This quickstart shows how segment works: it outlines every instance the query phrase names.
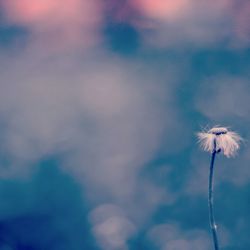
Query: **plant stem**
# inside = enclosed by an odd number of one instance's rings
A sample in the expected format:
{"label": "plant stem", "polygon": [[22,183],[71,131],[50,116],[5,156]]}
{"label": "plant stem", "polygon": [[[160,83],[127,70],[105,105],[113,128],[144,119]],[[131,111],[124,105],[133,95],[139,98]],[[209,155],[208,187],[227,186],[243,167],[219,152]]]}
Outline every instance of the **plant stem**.
{"label": "plant stem", "polygon": [[217,232],[214,215],[213,202],[213,180],[214,164],[216,153],[217,153],[216,148],[216,142],[213,144],[215,144],[213,152],[211,158],[210,166],[209,183],[209,192],[208,196],[209,211],[210,225],[212,233],[213,238],[214,248],[215,250],[219,250],[219,245],[218,241]]}

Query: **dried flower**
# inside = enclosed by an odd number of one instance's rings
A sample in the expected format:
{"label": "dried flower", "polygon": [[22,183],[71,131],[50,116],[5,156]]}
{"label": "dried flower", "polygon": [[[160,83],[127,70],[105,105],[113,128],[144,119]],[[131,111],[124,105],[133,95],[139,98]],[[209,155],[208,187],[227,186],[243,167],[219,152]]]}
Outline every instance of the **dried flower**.
{"label": "dried flower", "polygon": [[204,150],[212,153],[215,149],[218,152],[222,151],[225,156],[229,157],[234,156],[237,151],[239,148],[239,144],[242,139],[237,133],[230,131],[225,127],[215,127],[205,132],[199,132],[197,135],[199,139],[201,146]]}
{"label": "dried flower", "polygon": [[228,157],[234,156],[236,152],[239,148],[239,144],[242,139],[237,133],[230,131],[225,127],[218,127],[218,126],[211,129],[206,132],[199,132],[197,135],[202,148],[206,151],[211,152],[210,170],[209,174],[208,197],[209,212],[210,226],[212,234],[214,246],[214,250],[219,250],[219,243],[217,233],[217,227],[215,221],[213,205],[213,178],[215,158],[217,153],[221,152]]}

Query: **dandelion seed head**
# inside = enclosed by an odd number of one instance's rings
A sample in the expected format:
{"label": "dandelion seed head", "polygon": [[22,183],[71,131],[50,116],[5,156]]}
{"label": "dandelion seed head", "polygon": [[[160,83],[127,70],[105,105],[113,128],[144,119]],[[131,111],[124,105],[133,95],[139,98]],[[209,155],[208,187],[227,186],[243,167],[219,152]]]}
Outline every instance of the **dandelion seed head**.
{"label": "dandelion seed head", "polygon": [[216,151],[217,152],[221,151],[225,156],[230,157],[234,156],[239,148],[241,146],[239,145],[242,140],[242,139],[236,132],[230,131],[225,127],[213,127],[213,128],[209,130],[204,132],[200,132],[197,134],[200,144],[203,149],[204,150],[212,153],[212,152]]}

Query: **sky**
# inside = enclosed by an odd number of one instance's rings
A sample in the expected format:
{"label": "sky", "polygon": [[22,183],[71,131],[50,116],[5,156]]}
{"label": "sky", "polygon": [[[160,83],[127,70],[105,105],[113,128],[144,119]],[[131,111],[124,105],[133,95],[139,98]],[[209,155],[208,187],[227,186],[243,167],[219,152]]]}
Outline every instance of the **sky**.
{"label": "sky", "polygon": [[250,201],[249,139],[250,107],[250,26],[250,2],[246,0],[219,0],[215,1],[195,0],[53,0],[0,0],[0,211],[0,250],[211,250],[213,246],[209,226],[207,199],[207,191],[209,168],[209,154],[201,150],[197,142],[196,132],[218,125],[224,126],[238,132],[244,139],[236,157],[228,159],[221,154],[216,158],[215,173],[215,215],[218,226],[219,241],[222,250],[250,250],[250,244]]}

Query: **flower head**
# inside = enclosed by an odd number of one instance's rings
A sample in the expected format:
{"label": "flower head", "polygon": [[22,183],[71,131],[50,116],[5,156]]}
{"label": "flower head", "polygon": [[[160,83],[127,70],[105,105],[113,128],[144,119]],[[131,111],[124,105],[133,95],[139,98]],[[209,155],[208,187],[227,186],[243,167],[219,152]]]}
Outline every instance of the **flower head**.
{"label": "flower head", "polygon": [[236,152],[239,148],[239,144],[242,139],[237,133],[230,131],[225,127],[215,127],[205,132],[199,132],[197,135],[202,148],[206,151],[211,152],[211,153],[215,151],[218,152],[222,151],[225,156],[229,157],[234,156]]}

